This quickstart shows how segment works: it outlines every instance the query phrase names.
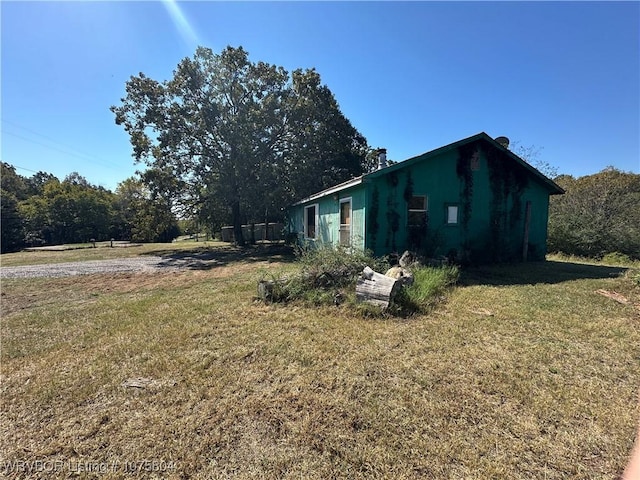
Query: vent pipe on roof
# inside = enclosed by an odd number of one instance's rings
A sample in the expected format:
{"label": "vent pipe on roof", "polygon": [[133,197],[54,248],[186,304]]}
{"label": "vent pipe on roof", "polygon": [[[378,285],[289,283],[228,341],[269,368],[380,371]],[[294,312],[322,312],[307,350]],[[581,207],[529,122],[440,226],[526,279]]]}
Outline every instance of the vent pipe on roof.
{"label": "vent pipe on roof", "polygon": [[504,136],[494,138],[496,139],[494,140],[508,150],[510,142],[509,138]]}
{"label": "vent pipe on roof", "polygon": [[378,170],[382,169],[387,167],[387,161],[386,154],[387,150],[383,148],[381,148],[377,150],[378,156]]}

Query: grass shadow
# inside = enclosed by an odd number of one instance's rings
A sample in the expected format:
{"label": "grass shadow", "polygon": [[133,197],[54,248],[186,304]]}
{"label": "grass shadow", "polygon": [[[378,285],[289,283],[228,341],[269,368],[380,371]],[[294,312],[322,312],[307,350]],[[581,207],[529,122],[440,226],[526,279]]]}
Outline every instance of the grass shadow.
{"label": "grass shadow", "polygon": [[624,274],[628,269],[624,267],[616,267],[548,260],[538,262],[490,265],[466,268],[462,272],[458,284],[462,286],[483,285],[501,286],[508,285],[549,284],[554,284],[581,279],[601,279],[616,278]]}
{"label": "grass shadow", "polygon": [[282,244],[263,244],[241,247],[229,244],[224,246],[202,247],[189,250],[169,249],[150,252],[142,255],[154,255],[162,257],[163,261],[159,263],[157,267],[177,268],[175,267],[197,270],[207,270],[239,262],[275,261],[282,263],[290,263],[296,259],[292,247]]}

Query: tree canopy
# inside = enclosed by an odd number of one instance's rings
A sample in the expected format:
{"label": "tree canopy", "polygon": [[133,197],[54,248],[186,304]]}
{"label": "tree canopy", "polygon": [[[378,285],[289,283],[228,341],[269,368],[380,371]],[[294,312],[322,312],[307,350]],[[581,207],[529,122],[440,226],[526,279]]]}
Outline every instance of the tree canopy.
{"label": "tree canopy", "polygon": [[550,202],[548,247],[550,251],[561,251],[565,253],[597,258],[609,253],[618,252],[640,260],[640,175],[620,171],[610,166],[599,173],[578,178],[568,175],[557,176],[555,181],[566,190],[566,194],[552,197]]}
{"label": "tree canopy", "polygon": [[18,250],[26,246],[38,246],[44,244],[54,244],[87,242],[93,239],[100,241],[111,239],[141,241],[170,241],[179,234],[177,220],[171,209],[162,198],[152,199],[149,191],[140,178],[129,178],[119,184],[115,193],[90,183],[75,171],[61,181],[53,175],[45,172],[39,172],[30,177],[24,177],[16,173],[13,165],[2,163],[0,196],[1,216],[1,238],[0,249],[2,253]]}
{"label": "tree canopy", "polygon": [[298,69],[289,74],[284,68],[262,62],[252,62],[244,48],[227,47],[218,55],[208,48],[199,47],[192,58],[185,58],[179,63],[170,80],[161,82],[140,74],[126,82],[126,95],[119,106],[111,106],[117,122],[129,134],[135,160],[148,166],[142,177],[154,195],[164,196],[176,207],[214,226],[232,220],[236,240],[242,241],[241,223],[277,219],[283,216],[283,208],[294,200],[364,173],[368,169],[367,142],[342,113],[332,93],[314,69]]}

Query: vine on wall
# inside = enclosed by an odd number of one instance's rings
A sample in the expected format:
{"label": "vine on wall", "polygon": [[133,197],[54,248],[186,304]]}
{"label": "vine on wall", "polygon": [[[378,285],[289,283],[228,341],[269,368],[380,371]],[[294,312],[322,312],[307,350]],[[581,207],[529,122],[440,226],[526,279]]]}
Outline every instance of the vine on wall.
{"label": "vine on wall", "polygon": [[478,146],[476,142],[458,147],[458,157],[456,165],[456,173],[460,180],[461,212],[461,225],[464,232],[465,239],[468,231],[468,225],[471,217],[472,207],[473,185],[473,172],[471,166],[474,155],[478,155]]}
{"label": "vine on wall", "polygon": [[491,227],[491,253],[494,260],[498,261],[512,259],[516,253],[510,251],[509,242],[510,234],[522,218],[522,196],[529,182],[528,172],[522,167],[491,145],[486,150],[487,162],[489,173],[489,183],[491,191],[490,217]]}
{"label": "vine on wall", "polygon": [[368,230],[370,235],[371,243],[371,249],[375,251],[376,241],[378,231],[379,227],[378,219],[379,209],[379,191],[377,186],[374,186],[372,194],[372,199],[370,208],[368,213]]}
{"label": "vine on wall", "polygon": [[386,176],[387,182],[389,186],[389,192],[387,198],[387,234],[385,246],[388,250],[390,246],[393,251],[397,251],[396,240],[396,235],[399,229],[400,223],[400,215],[397,210],[396,190],[399,180],[396,172],[392,172]]}
{"label": "vine on wall", "polygon": [[[428,226],[428,212],[425,215],[424,223],[420,225],[407,225],[407,248],[410,250],[423,253]],[[414,195],[414,185],[412,177],[411,170],[408,169],[405,187],[403,193],[403,197],[405,201],[405,211],[408,212],[409,204]]]}
{"label": "vine on wall", "polygon": [[413,181],[412,179],[411,170],[407,170],[407,179],[403,195],[405,202],[409,202],[413,196],[414,191],[413,186]]}

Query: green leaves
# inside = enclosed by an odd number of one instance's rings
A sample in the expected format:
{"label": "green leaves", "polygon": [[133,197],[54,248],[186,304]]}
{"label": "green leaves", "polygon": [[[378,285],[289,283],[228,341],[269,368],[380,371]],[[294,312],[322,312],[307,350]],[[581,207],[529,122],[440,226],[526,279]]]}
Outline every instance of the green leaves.
{"label": "green leaves", "polygon": [[563,175],[554,180],[567,191],[564,195],[551,197],[549,221],[549,250],[590,257],[601,257],[607,253],[618,252],[640,259],[640,175],[624,172],[610,167],[596,174],[577,178]]}
{"label": "green leaves", "polygon": [[[286,206],[294,200],[363,173],[367,151],[366,141],[342,114],[330,90],[321,84],[320,75],[314,70],[296,70],[290,75],[284,68],[263,62],[252,63],[243,47],[227,47],[218,54],[207,48],[199,47],[192,58],[186,58],[179,63],[171,79],[161,83],[142,74],[127,81],[125,97],[120,105],[111,107],[117,123],[129,133],[135,159],[146,163],[153,170],[172,172],[181,192],[173,192],[172,201],[210,223],[233,222],[238,237],[240,223],[281,219]],[[153,193],[157,188],[169,191],[166,186],[156,182],[148,185]]]}

